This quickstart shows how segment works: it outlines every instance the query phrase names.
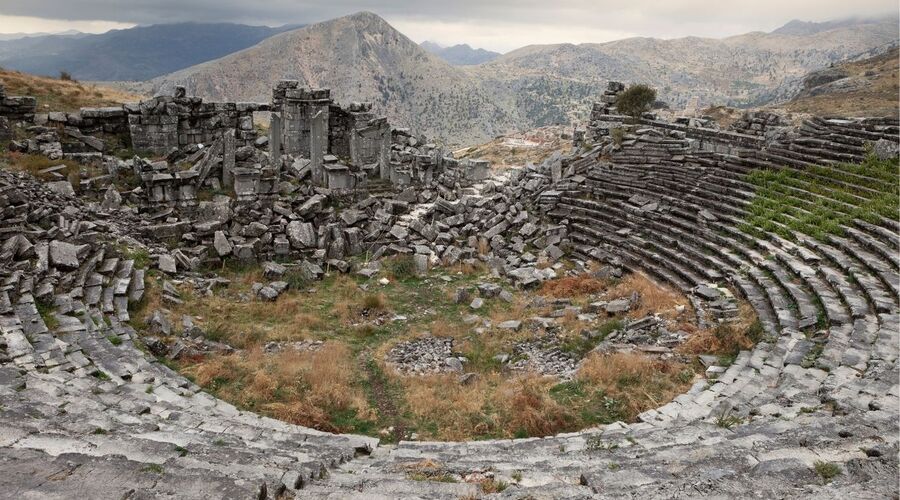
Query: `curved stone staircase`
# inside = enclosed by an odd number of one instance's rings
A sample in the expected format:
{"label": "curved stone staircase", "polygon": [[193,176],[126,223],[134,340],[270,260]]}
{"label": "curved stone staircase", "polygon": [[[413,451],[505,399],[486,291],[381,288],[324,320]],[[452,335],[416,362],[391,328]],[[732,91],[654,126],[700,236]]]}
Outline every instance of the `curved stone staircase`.
{"label": "curved stone staircase", "polygon": [[[32,280],[23,272],[5,272],[0,301],[0,459],[0,496],[15,498],[273,498],[288,492],[303,498],[457,498],[484,494],[475,483],[416,480],[409,467],[426,463],[462,477],[491,477],[510,485],[495,496],[512,498],[681,497],[752,497],[886,498],[897,497],[900,319],[900,245],[897,220],[854,221],[842,236],[821,241],[802,236],[791,242],[771,232],[757,238],[738,229],[755,190],[744,177],[755,168],[801,168],[862,160],[862,141],[897,138],[897,123],[811,120],[792,140],[759,150],[725,154],[693,151],[687,139],[652,132],[629,137],[609,161],[590,153],[572,161],[573,175],[539,196],[551,219],[568,227],[574,254],[640,270],[685,292],[708,282],[729,286],[753,306],[767,335],[752,351],[742,352],[717,380],[701,382],[671,402],[641,415],[639,423],[610,425],[555,437],[459,443],[405,442],[388,447],[369,437],[327,434],[243,412],[200,391],[198,387],[145,354],[133,343],[135,332],[128,324],[127,303],[140,297],[143,276],[128,259],[95,247],[78,268]],[[50,329],[34,298],[47,279],[70,292],[55,295]],[[827,484],[813,469],[817,462],[839,463],[843,473]]]}

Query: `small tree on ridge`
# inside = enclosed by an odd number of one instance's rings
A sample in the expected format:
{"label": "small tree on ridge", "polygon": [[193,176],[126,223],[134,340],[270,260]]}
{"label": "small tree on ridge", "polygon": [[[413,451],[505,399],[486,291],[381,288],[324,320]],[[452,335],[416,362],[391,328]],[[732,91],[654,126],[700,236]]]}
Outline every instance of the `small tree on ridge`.
{"label": "small tree on ridge", "polygon": [[640,117],[644,112],[648,111],[656,99],[656,90],[645,84],[634,84],[618,95],[616,102],[616,108],[620,113],[628,115],[636,119]]}

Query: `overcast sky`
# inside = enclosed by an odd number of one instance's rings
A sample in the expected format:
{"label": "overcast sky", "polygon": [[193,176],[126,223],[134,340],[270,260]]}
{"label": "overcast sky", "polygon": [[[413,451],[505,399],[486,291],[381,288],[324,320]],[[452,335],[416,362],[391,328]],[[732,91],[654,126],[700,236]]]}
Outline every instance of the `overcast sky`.
{"label": "overcast sky", "polygon": [[416,42],[431,40],[446,45],[464,42],[474,46],[500,51],[507,51],[527,44],[601,42],[632,36],[650,36],[664,38],[687,36],[721,37],[759,30],[769,31],[792,19],[819,21],[856,17],[896,16],[900,10],[897,0],[746,0],[737,2],[722,0],[463,0],[459,1],[433,0],[398,1],[334,0],[322,1],[280,0],[0,0],[0,33],[61,31],[71,29],[95,33],[135,25],[186,21],[229,22],[271,25],[317,22],[365,10],[377,13]]}

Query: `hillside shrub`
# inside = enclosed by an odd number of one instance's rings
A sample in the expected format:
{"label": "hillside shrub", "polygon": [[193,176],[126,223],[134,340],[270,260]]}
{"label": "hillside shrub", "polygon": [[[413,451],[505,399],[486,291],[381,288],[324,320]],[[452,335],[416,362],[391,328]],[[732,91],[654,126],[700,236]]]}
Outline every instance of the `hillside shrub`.
{"label": "hillside shrub", "polygon": [[645,84],[636,84],[630,86],[618,96],[616,103],[616,108],[620,113],[628,115],[636,119],[640,117],[643,113],[649,110],[651,105],[655,102],[657,94],[656,90]]}

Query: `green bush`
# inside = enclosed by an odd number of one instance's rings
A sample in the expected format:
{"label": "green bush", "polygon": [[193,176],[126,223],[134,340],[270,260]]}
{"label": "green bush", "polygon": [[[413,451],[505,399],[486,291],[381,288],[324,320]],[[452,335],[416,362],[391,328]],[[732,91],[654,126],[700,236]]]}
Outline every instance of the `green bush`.
{"label": "green bush", "polygon": [[616,108],[620,113],[628,115],[634,118],[640,118],[641,114],[649,110],[656,99],[656,90],[645,84],[636,84],[630,86],[617,97],[616,104]]}
{"label": "green bush", "polygon": [[816,461],[814,464],[814,471],[827,483],[837,476],[841,474],[841,470],[839,466],[835,464],[822,461]]}

